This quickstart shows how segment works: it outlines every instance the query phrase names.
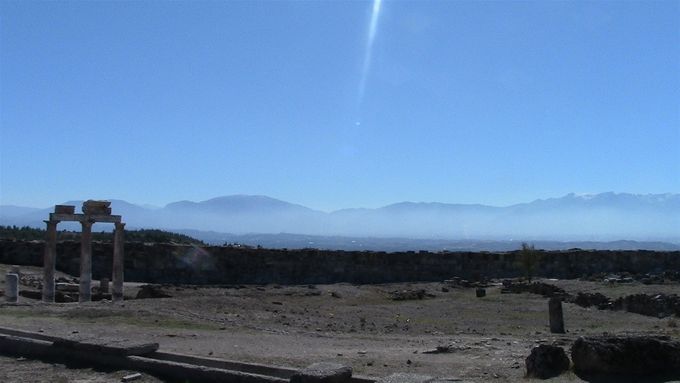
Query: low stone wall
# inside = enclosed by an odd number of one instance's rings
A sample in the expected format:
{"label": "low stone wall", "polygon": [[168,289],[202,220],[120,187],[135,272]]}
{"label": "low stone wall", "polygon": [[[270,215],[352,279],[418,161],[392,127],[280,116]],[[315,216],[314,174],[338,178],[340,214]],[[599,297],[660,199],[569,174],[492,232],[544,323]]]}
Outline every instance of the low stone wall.
{"label": "low stone wall", "polygon": [[[291,250],[257,249],[230,247],[198,247],[186,245],[125,243],[125,280],[153,283],[211,284],[311,284],[344,282],[353,283],[380,283],[418,281],[441,281],[456,275],[468,279],[483,278],[509,278],[523,275],[520,252],[493,253],[487,252],[398,252],[394,253],[372,252],[328,251],[312,249]],[[551,252],[539,251],[539,260],[535,274],[539,276],[559,278],[575,278],[585,275],[603,272],[651,273],[680,269],[680,252],[628,251],[597,251],[572,250]],[[0,240],[0,263],[41,266],[43,261],[44,245],[40,240],[31,242]],[[72,275],[79,275],[80,242],[64,241],[57,245],[57,268]],[[110,243],[93,242],[92,246],[93,258],[93,278],[98,279],[111,276],[113,247]]]}

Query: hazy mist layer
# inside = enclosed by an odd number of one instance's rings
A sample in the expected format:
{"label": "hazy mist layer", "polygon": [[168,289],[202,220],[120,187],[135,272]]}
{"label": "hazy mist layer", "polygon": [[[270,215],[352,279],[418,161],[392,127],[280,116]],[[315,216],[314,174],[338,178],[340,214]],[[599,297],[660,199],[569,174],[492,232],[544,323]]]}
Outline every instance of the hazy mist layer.
{"label": "hazy mist layer", "polygon": [[[264,196],[236,195],[216,198],[200,202],[180,201],[156,209],[112,199],[113,213],[122,215],[129,228],[158,228],[170,230],[194,230],[238,234],[269,234],[288,233],[327,236],[432,239],[599,241],[623,240],[680,242],[680,194],[637,195],[622,193],[603,193],[592,195],[570,195],[504,207],[459,204],[403,202],[375,209],[344,209],[328,213]],[[52,208],[43,209],[0,205],[0,224],[26,225],[42,227]],[[79,211],[83,201],[69,201],[63,203],[75,205]],[[94,230],[110,230],[109,225],[97,225]],[[61,224],[60,228],[79,228],[71,224]]]}

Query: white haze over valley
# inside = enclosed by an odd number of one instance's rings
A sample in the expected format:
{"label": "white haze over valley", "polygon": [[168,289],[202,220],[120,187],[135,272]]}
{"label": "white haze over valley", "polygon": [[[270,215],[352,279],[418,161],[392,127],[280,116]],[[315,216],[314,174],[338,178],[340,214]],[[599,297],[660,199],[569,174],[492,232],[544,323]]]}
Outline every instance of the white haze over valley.
{"label": "white haze over valley", "polygon": [[[237,195],[221,197],[199,202],[183,201],[171,203],[161,208],[134,204],[120,200],[111,199],[113,213],[121,215],[128,228],[154,228],[175,231],[200,231],[194,235],[200,238],[203,231],[236,234],[273,234],[286,233],[319,236],[468,240],[589,241],[609,241],[626,240],[680,243],[680,194],[654,194],[640,195],[621,193],[602,193],[590,195],[569,194],[563,197],[546,199],[503,207],[470,204],[424,203],[402,202],[375,209],[353,208],[324,212],[264,196]],[[10,206],[0,206],[0,224],[41,227],[53,208],[34,208]],[[66,201],[62,203],[75,205],[78,212],[83,201]],[[79,230],[77,226],[64,223],[59,228]],[[110,225],[97,225],[94,230],[110,230]]]}

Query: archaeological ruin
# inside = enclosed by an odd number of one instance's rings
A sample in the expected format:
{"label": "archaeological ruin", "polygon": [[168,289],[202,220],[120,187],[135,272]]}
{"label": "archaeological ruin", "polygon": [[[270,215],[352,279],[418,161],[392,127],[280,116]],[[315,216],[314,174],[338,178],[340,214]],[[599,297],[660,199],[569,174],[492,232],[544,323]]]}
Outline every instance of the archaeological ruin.
{"label": "archaeological ruin", "polygon": [[87,302],[91,300],[92,265],[92,225],[97,222],[106,223],[113,223],[115,227],[114,233],[112,279],[113,283],[112,292],[112,300],[117,301],[123,300],[124,256],[124,225],[121,221],[121,215],[111,215],[110,201],[100,201],[88,200],[83,203],[82,213],[75,213],[75,206],[69,205],[56,205],[54,212],[49,214],[49,220],[44,221],[47,225],[43,270],[43,283],[42,298],[44,302],[55,302],[55,276],[57,252],[57,224],[64,221],[80,222],[82,227],[80,257],[79,302]]}

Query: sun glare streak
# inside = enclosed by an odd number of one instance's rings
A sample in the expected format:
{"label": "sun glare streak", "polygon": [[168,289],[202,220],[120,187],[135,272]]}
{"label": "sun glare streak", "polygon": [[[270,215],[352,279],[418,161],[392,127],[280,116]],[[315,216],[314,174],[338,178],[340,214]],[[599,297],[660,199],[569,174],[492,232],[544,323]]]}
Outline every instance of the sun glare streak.
{"label": "sun glare streak", "polygon": [[382,0],[373,0],[373,4],[367,39],[363,65],[359,87],[358,104],[360,108],[363,101],[368,76],[370,69],[372,58],[372,50],[375,38],[376,35]]}

